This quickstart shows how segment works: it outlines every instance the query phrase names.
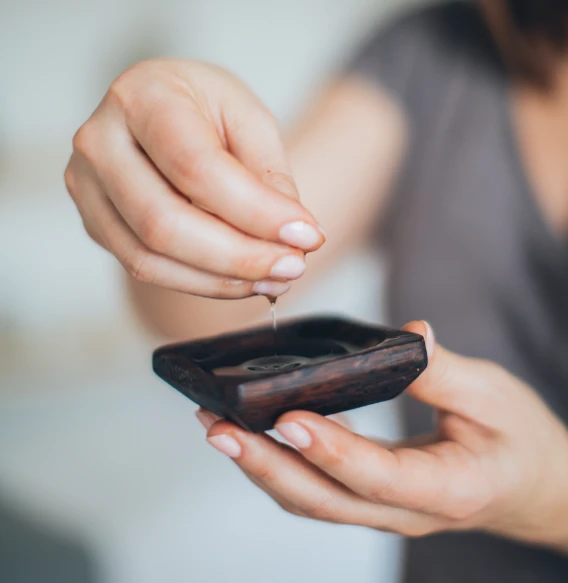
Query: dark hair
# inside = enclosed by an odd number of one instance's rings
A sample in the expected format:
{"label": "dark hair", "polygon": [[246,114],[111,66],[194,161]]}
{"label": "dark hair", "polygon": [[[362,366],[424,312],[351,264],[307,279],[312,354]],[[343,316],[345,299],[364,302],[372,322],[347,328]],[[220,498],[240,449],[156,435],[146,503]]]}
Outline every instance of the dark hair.
{"label": "dark hair", "polygon": [[538,36],[556,49],[564,49],[568,40],[568,0],[506,0],[505,4],[512,22],[521,33]]}
{"label": "dark hair", "polygon": [[568,0],[485,0],[484,4],[488,9],[488,14],[495,25],[494,29],[498,37],[497,41],[503,53],[505,60],[513,73],[547,89],[551,83],[551,72],[555,60],[568,46]]}

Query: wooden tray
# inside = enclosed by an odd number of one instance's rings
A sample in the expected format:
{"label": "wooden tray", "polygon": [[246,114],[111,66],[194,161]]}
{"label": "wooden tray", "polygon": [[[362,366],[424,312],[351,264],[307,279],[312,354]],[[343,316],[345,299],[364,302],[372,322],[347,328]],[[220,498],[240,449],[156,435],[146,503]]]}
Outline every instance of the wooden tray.
{"label": "wooden tray", "polygon": [[[282,414],[291,410],[308,410],[324,415],[332,414],[391,399],[399,395],[427,367],[427,354],[422,336],[385,327],[361,323],[337,317],[324,316],[279,322],[276,348],[272,326],[265,326],[211,338],[161,347],[153,353],[153,368],[157,375],[197,404],[253,432],[261,432],[272,428]],[[339,347],[329,360],[291,370],[251,375],[217,376],[211,371],[224,366],[232,366],[251,358],[273,354],[275,350],[280,354],[293,354],[299,351],[309,352],[328,345]]]}

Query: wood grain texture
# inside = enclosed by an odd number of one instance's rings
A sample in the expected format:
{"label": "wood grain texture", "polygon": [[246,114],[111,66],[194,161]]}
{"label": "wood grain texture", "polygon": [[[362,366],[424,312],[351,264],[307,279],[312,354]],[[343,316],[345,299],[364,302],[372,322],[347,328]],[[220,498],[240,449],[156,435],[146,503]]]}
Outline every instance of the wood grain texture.
{"label": "wood grain texture", "polygon": [[277,346],[292,350],[295,346],[324,341],[333,341],[349,347],[347,352],[327,361],[288,371],[243,377],[216,377],[211,371],[220,366],[232,366],[242,361],[274,350],[272,327],[267,326],[207,339],[162,347],[155,351],[153,359],[154,370],[159,376],[197,404],[254,432],[261,432],[272,428],[279,417],[287,411],[301,409],[327,415],[389,400],[399,395],[428,366],[424,339],[418,335],[379,326],[370,325],[333,317],[317,317],[279,323]]}

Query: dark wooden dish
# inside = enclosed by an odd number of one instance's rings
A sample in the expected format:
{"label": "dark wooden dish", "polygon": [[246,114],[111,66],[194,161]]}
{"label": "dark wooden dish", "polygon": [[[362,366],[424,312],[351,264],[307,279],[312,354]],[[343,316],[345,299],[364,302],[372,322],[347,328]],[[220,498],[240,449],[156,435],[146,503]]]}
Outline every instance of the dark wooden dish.
{"label": "dark wooden dish", "polygon": [[[399,395],[427,367],[427,354],[422,336],[388,328],[360,323],[336,317],[315,317],[279,322],[276,347],[272,327],[266,326],[206,339],[162,347],[153,352],[153,370],[163,379],[195,403],[253,432],[261,432],[272,428],[282,414],[291,410],[309,410],[324,416],[391,399]],[[265,373],[219,376],[212,372],[220,367],[234,366],[246,360],[274,354],[276,348],[277,354],[296,354],[301,352],[308,356],[326,353],[328,360],[289,370]]]}

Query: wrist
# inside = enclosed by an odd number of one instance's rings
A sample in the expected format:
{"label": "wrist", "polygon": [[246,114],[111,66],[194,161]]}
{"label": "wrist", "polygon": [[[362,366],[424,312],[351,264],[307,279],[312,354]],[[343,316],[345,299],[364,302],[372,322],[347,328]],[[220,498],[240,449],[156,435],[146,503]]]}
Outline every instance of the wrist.
{"label": "wrist", "polygon": [[[542,486],[541,490],[542,494],[540,502],[535,501],[535,509],[532,513],[533,517],[532,523],[533,529],[528,541],[538,545],[546,546],[555,550],[568,554],[568,429],[561,427],[561,437],[557,442],[556,455],[549,457],[548,469],[541,472],[539,480]],[[523,532],[519,534],[523,537]]]}
{"label": "wrist", "polygon": [[519,475],[517,484],[520,489],[512,488],[517,493],[509,497],[509,502],[500,505],[500,512],[485,524],[487,531],[532,545],[545,547],[568,554],[568,429],[558,423],[560,432],[553,431],[547,436],[547,445],[538,451],[547,451],[548,455],[532,460],[531,471]]}
{"label": "wrist", "polygon": [[545,538],[544,544],[547,544],[559,551],[568,554],[568,429],[563,427],[565,436],[563,452],[556,461],[559,477],[556,490],[557,494],[555,499],[555,503],[552,508],[549,533]]}

